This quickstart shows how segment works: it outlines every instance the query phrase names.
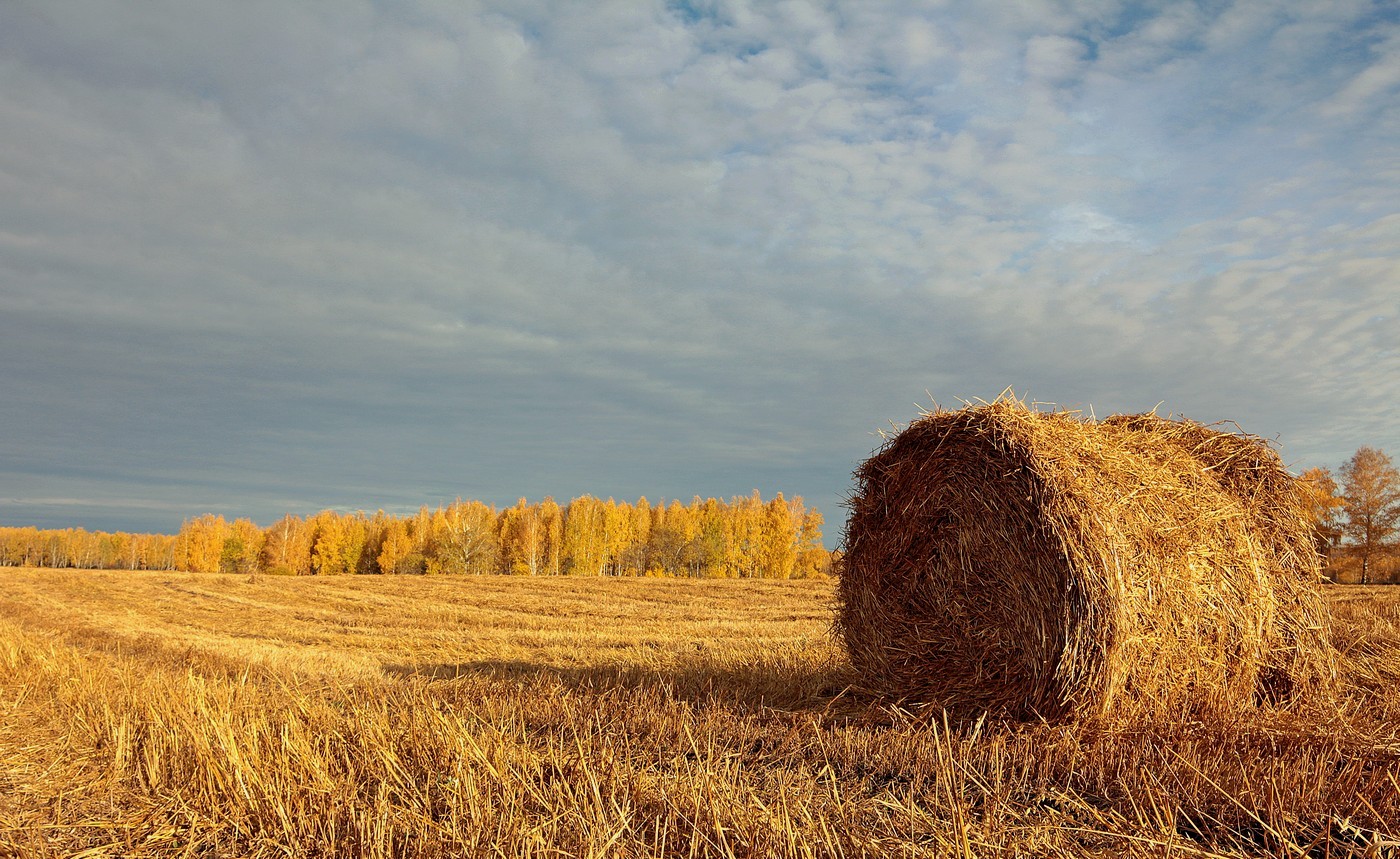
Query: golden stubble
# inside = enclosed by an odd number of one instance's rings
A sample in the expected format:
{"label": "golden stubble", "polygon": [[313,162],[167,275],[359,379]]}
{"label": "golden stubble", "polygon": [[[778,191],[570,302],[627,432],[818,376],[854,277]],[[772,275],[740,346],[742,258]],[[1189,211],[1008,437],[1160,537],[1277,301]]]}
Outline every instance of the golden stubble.
{"label": "golden stubble", "polygon": [[832,584],[819,582],[348,577],[326,579],[6,570],[0,578],[0,856],[1027,856],[1384,855],[1400,812],[1400,684],[1400,597],[1375,588],[1330,590],[1343,678],[1338,707],[1240,716],[1231,722],[1053,726],[962,722],[851,691],[856,677],[830,637]]}

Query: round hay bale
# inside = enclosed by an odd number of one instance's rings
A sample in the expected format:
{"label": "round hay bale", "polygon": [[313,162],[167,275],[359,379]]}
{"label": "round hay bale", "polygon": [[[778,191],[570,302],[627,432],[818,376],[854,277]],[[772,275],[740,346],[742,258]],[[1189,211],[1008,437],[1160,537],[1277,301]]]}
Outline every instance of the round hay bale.
{"label": "round hay bale", "polygon": [[1265,686],[1311,687],[1332,659],[1318,619],[1326,615],[1317,588],[1317,560],[1289,536],[1288,492],[1281,489],[1256,505],[1278,476],[1268,469],[1235,468],[1257,443],[1191,424],[1177,436],[1148,420],[1091,421],[1067,412],[1035,412],[1014,401],[1005,401],[926,415],[892,438],[859,468],[845,539],[836,626],[854,663],[871,684],[901,697],[963,711],[1055,720],[1131,712],[1237,710],[1278,695]]}
{"label": "round hay bale", "polygon": [[1274,617],[1274,628],[1259,676],[1259,695],[1271,703],[1291,703],[1310,693],[1332,687],[1337,677],[1336,655],[1328,634],[1330,613],[1319,589],[1324,580],[1305,489],[1299,479],[1290,473],[1268,440],[1241,431],[1227,432],[1186,419],[1171,420],[1151,413],[1113,416],[1104,422],[1149,434],[1188,451],[1224,490],[1245,507],[1264,553],[1277,608]]}

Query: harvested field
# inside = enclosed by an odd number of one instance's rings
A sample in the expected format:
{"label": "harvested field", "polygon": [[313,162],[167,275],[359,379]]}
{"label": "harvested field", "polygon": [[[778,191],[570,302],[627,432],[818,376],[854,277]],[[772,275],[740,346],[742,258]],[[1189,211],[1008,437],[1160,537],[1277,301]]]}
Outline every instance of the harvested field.
{"label": "harvested field", "polygon": [[368,577],[313,579],[150,573],[62,572],[24,569],[0,577],[0,856],[911,856],[1387,856],[1400,805],[1400,589],[1330,588],[1332,636],[1341,652],[1339,707],[1244,713],[1216,722],[1166,720],[1142,725],[947,724],[929,714],[907,713],[849,691],[853,671],[829,636],[834,586],[820,582]]}

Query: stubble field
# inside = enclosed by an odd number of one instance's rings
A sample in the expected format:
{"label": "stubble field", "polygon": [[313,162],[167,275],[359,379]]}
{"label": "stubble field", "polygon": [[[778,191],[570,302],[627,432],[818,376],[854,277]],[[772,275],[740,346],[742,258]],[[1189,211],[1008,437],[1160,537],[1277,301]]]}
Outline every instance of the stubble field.
{"label": "stubble field", "polygon": [[1333,588],[1334,637],[1345,657],[1341,699],[1288,713],[1261,713],[1229,723],[1185,720],[1149,725],[947,725],[933,713],[906,711],[863,690],[828,635],[832,594],[830,582],[362,577],[313,579],[6,569],[0,573],[0,856],[1033,856],[1395,856],[1400,804],[1400,595],[1385,589]]}

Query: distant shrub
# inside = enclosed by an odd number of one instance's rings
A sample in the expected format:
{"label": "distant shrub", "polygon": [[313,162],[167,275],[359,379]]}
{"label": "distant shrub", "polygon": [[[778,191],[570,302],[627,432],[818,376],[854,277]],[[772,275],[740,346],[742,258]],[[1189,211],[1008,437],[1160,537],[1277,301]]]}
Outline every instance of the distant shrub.
{"label": "distant shrub", "polygon": [[400,560],[394,567],[394,573],[404,575],[424,575],[429,572],[429,561],[422,553],[411,553]]}

